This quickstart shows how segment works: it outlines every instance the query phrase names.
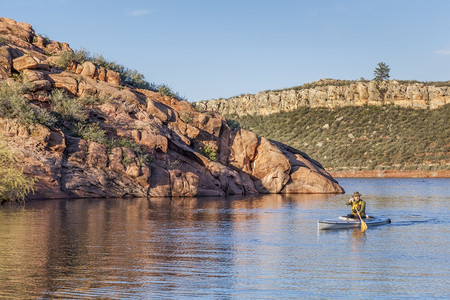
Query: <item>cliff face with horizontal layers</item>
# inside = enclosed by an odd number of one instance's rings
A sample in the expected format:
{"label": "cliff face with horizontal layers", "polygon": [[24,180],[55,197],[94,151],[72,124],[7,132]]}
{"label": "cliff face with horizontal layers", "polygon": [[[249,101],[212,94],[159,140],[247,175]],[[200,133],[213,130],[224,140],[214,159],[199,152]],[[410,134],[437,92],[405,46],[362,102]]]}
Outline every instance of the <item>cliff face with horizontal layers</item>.
{"label": "cliff face with horizontal layers", "polygon": [[61,124],[67,124],[68,120],[62,119],[52,125],[37,122],[30,125],[24,125],[19,119],[6,116],[0,117],[0,139],[6,140],[24,166],[26,173],[39,179],[34,198],[68,197],[222,196],[227,195],[243,195],[255,193],[342,193],[343,189],[338,184],[319,164],[302,152],[285,145],[270,141],[246,130],[231,131],[222,115],[215,113],[200,113],[189,103],[154,91],[139,89],[121,83],[120,74],[87,61],[80,63],[72,61],[66,69],[55,66],[64,52],[72,52],[68,44],[49,40],[35,34],[31,25],[0,17],[0,83],[13,87],[20,80],[28,85],[24,96],[34,112],[45,110],[54,115],[51,91],[58,89],[64,90],[68,98],[66,105],[83,99],[92,99],[83,107],[86,118],[82,126],[96,125],[97,130],[105,133],[108,140],[127,141],[117,144],[97,141],[74,134]]}
{"label": "cliff face with horizontal layers", "polygon": [[295,88],[278,91],[266,91],[251,95],[244,95],[227,99],[219,99],[200,101],[194,104],[198,109],[217,112],[226,115],[236,114],[240,116],[247,115],[267,115],[283,111],[292,111],[304,106],[313,107],[325,107],[332,108],[346,106],[379,105],[392,104],[406,107],[434,109],[450,102],[450,81],[445,87],[426,83],[401,82],[396,80],[379,82],[375,81],[362,81],[350,82],[338,80],[323,79],[316,82]]}

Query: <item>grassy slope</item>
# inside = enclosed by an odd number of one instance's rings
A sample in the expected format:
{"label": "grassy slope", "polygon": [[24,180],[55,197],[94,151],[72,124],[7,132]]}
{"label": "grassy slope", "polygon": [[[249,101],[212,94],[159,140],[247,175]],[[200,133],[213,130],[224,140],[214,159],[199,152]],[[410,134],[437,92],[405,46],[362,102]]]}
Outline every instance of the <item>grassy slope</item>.
{"label": "grassy slope", "polygon": [[253,131],[259,135],[288,144],[305,152],[331,170],[365,170],[384,169],[407,170],[436,170],[449,169],[450,154],[449,150],[450,142],[450,130],[448,121],[450,114],[450,104],[435,110],[406,108],[391,105],[386,106],[343,107],[332,110],[325,108],[302,108],[295,111],[278,113],[267,116],[249,116],[239,117],[235,115],[227,117],[231,126],[238,126]]}

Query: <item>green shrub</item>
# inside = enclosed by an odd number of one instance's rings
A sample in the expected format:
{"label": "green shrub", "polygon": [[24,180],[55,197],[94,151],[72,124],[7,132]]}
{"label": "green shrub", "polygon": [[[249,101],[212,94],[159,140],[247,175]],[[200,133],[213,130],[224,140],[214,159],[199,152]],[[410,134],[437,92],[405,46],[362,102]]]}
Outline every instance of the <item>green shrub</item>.
{"label": "green shrub", "polygon": [[207,145],[205,145],[199,149],[202,155],[206,156],[208,158],[212,161],[216,161],[217,159],[217,155],[216,151],[212,149],[213,148]]}
{"label": "green shrub", "polygon": [[52,113],[45,109],[40,107],[39,107],[34,110],[36,122],[44,125],[50,127],[54,126],[57,121],[57,119]]}
{"label": "green shrub", "polygon": [[127,148],[133,151],[136,155],[140,163],[141,164],[145,165],[149,164],[154,161],[153,160],[143,148],[133,140],[125,138],[116,138],[118,139],[113,139],[109,141],[108,145],[110,149],[117,147]]}
{"label": "green shrub", "polygon": [[34,112],[30,105],[28,100],[23,96],[25,86],[19,83],[16,83],[10,86],[5,82],[0,82],[0,117],[13,119],[14,118],[18,119],[20,123],[27,126],[37,122],[35,117]]}
{"label": "green shrub", "polygon": [[173,94],[172,90],[166,85],[163,84],[158,86],[158,92],[163,96],[172,96]]}
{"label": "green shrub", "polygon": [[46,45],[50,43],[51,43],[52,40],[47,36],[49,35],[43,34],[45,35],[41,35],[44,40],[44,45]]}
{"label": "green shrub", "polygon": [[67,96],[63,90],[59,89],[52,90],[50,97],[51,109],[58,114],[64,119],[70,121],[75,121],[82,122],[86,120],[86,112],[82,105],[76,98],[72,99]]}
{"label": "green shrub", "polygon": [[41,107],[33,108],[28,100],[24,97],[23,93],[25,93],[26,85],[16,83],[10,86],[3,81],[0,85],[0,117],[13,119],[17,119],[22,125],[29,126],[33,124],[38,123],[48,126],[53,126],[57,120],[55,116],[47,110]]}
{"label": "green shrub", "polygon": [[132,162],[131,158],[128,156],[126,152],[123,152],[121,163],[126,166],[129,166]]}
{"label": "green shrub", "polygon": [[23,169],[18,166],[17,161],[12,150],[8,147],[6,142],[0,140],[0,203],[11,202],[19,202],[23,201],[27,195],[35,190],[34,186],[36,181],[36,179],[28,177],[23,173]]}
{"label": "green shrub", "polygon": [[110,102],[111,97],[106,96],[102,97],[84,96],[78,98],[78,101],[82,106],[87,107],[94,107],[95,105],[99,105]]}
{"label": "green shrub", "polygon": [[72,52],[66,51],[61,54],[57,62],[56,63],[57,66],[63,68],[63,69],[67,69],[74,60]]}
{"label": "green shrub", "polygon": [[180,116],[181,120],[187,124],[191,123],[193,121],[194,115],[189,111],[183,111]]}
{"label": "green shrub", "polygon": [[102,144],[107,144],[108,140],[107,142],[106,132],[102,129],[101,128],[98,123],[94,123],[88,124],[77,123],[76,126],[76,134],[82,138],[86,140],[96,142]]}
{"label": "green shrub", "polygon": [[0,36],[0,45],[5,45],[9,42],[8,41],[4,36]]}
{"label": "green shrub", "polygon": [[73,61],[78,63],[81,64],[87,61],[91,60],[91,55],[89,51],[83,48],[81,48],[81,49],[73,51],[72,56]]}

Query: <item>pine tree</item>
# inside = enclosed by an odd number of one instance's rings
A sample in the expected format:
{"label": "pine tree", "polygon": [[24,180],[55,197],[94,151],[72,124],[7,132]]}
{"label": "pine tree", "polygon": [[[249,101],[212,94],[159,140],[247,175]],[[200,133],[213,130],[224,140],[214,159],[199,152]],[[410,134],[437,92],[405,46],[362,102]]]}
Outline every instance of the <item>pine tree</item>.
{"label": "pine tree", "polygon": [[374,71],[374,78],[377,82],[378,81],[388,80],[390,76],[389,73],[390,73],[390,69],[388,65],[386,63],[382,62],[380,62],[379,64],[378,62],[378,66]]}

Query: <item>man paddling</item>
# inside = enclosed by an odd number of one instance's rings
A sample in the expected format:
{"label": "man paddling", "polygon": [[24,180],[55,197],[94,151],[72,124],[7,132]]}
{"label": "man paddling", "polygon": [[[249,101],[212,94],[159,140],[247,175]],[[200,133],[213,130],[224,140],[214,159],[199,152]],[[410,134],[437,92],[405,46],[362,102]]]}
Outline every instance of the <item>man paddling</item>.
{"label": "man paddling", "polygon": [[366,217],[365,212],[366,202],[360,198],[361,196],[360,192],[355,192],[352,197],[352,198],[347,201],[345,205],[351,205],[351,209],[352,213],[347,215],[347,218],[359,218],[358,215],[358,211],[361,217],[361,218],[365,219]]}

